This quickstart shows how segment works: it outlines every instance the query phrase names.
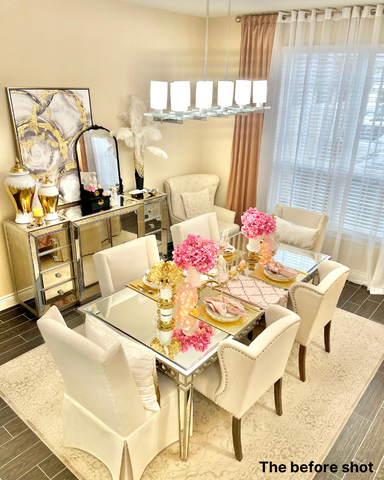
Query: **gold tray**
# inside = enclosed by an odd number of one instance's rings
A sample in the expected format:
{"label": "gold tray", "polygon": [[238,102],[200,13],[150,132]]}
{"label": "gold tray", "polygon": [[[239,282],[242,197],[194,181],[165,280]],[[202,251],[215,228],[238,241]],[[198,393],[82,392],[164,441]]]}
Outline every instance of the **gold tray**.
{"label": "gold tray", "polygon": [[233,262],[247,253],[247,252],[236,249],[235,250],[232,254],[227,255],[223,255],[223,257],[227,263],[231,263]]}
{"label": "gold tray", "polygon": [[304,273],[296,269],[298,271],[298,275],[293,280],[287,281],[282,282],[268,278],[264,273],[264,268],[259,266],[255,270],[250,273],[249,276],[253,277],[266,283],[283,289],[288,289],[294,283],[299,282],[309,274]]}
{"label": "gold tray", "polygon": [[243,306],[247,314],[238,320],[234,322],[230,323],[225,323],[218,321],[214,319],[208,315],[205,309],[205,303],[198,307],[190,313],[190,315],[202,321],[231,335],[235,335],[238,333],[257,317],[262,315],[264,312],[256,307],[252,307],[242,302],[240,302]]}
{"label": "gold tray", "polygon": [[[157,302],[160,297],[158,291],[154,290],[153,290],[143,283],[142,278],[140,278],[127,284],[125,285],[128,287],[155,301]],[[155,293],[151,294],[149,293],[149,290],[151,290]],[[142,290],[144,291],[140,291],[140,288],[144,289]]]}

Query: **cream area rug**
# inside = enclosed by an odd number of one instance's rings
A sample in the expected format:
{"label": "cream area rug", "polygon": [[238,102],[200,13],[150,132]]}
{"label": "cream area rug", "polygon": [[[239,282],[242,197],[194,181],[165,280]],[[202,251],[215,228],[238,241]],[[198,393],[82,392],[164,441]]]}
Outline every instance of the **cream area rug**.
{"label": "cream area rug", "polygon": [[[384,326],[341,310],[336,310],[332,325],[331,353],[327,354],[324,350],[322,333],[309,345],[307,355],[307,382],[300,382],[298,375],[298,344],[294,346],[283,380],[283,416],[277,416],[274,409],[273,387],[269,389],[245,415],[242,422],[243,462],[238,462],[234,457],[231,433],[231,416],[200,395],[195,393],[194,400],[194,433],[191,439],[189,458],[185,463],[179,459],[177,442],[164,450],[149,464],[143,475],[143,480],[216,479],[234,479],[238,480],[257,479],[311,479],[315,474],[303,473],[262,473],[260,461],[269,461],[279,464],[322,462],[378,368],[384,356]],[[61,446],[61,407],[63,395],[63,385],[60,374],[47,348],[43,345],[0,367],[0,394],[30,427],[80,480],[111,480],[111,476],[104,464],[85,452]]]}

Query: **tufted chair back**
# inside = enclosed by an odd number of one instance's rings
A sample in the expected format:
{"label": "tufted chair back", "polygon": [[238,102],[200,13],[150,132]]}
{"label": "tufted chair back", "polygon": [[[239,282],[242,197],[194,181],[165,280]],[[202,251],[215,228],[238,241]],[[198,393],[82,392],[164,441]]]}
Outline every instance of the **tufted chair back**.
{"label": "tufted chair back", "polygon": [[321,250],[325,235],[327,225],[329,218],[327,215],[304,209],[277,204],[276,205],[274,214],[278,217],[301,226],[319,230],[319,234],[313,247],[313,252],[320,252]]}
{"label": "tufted chair back", "polygon": [[171,225],[187,219],[186,218],[184,207],[181,194],[187,192],[198,192],[205,189],[209,190],[211,204],[213,206],[217,189],[219,185],[219,176],[212,174],[191,174],[189,175],[175,176],[164,181],[165,190],[168,195],[168,204],[171,220]]}
{"label": "tufted chair back", "polygon": [[301,323],[295,340],[301,345],[307,346],[326,324],[331,321],[341,294],[349,273],[349,268],[343,265],[333,261],[322,261],[318,268],[320,283],[317,285],[301,282],[297,282],[292,285],[289,290],[294,312],[298,314],[301,318]]}

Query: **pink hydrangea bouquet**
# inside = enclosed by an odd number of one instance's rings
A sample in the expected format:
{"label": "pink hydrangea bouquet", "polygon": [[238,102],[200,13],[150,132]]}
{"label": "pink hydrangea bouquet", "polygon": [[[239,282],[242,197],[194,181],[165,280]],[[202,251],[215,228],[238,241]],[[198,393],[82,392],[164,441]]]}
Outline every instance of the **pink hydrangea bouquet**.
{"label": "pink hydrangea bouquet", "polygon": [[184,270],[188,270],[188,267],[193,267],[200,273],[204,273],[210,271],[215,266],[220,248],[213,240],[205,239],[198,235],[197,236],[189,234],[186,240],[183,241],[180,245],[176,246],[173,252],[173,259],[176,265]]}
{"label": "pink hydrangea bouquet", "polygon": [[247,238],[252,239],[264,235],[268,236],[276,232],[276,222],[274,218],[270,215],[260,212],[255,208],[251,208],[244,212],[241,218],[242,224],[243,225],[241,231]]}
{"label": "pink hydrangea bouquet", "polygon": [[175,329],[172,334],[172,339],[177,338],[180,342],[182,347],[181,352],[183,353],[187,351],[191,348],[193,348],[197,351],[204,352],[209,346],[211,342],[211,339],[214,335],[214,329],[209,325],[203,322],[199,321],[199,328],[192,336],[188,336],[183,333],[182,329]]}

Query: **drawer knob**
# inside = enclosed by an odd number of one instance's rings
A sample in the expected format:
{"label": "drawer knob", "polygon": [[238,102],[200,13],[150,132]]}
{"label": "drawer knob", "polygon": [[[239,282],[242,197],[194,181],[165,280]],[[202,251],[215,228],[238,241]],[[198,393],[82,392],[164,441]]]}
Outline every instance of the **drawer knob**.
{"label": "drawer knob", "polygon": [[100,206],[104,204],[104,199],[100,199],[99,201],[98,199],[98,205],[100,205]]}
{"label": "drawer knob", "polygon": [[56,238],[52,238],[52,243],[53,245],[57,245],[58,242]]}
{"label": "drawer knob", "polygon": [[54,275],[58,278],[61,278],[62,276],[63,275],[59,272]]}
{"label": "drawer knob", "polygon": [[149,227],[153,229],[155,226],[153,223],[149,223]]}
{"label": "drawer knob", "polygon": [[54,261],[58,262],[59,260],[60,262],[59,257],[60,256],[55,255],[53,257]]}
{"label": "drawer knob", "polygon": [[61,289],[60,289],[56,292],[60,295],[63,295],[64,293],[65,292]]}
{"label": "drawer knob", "polygon": [[148,214],[152,214],[150,215],[154,214],[154,210],[150,209],[148,210]]}

